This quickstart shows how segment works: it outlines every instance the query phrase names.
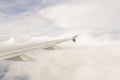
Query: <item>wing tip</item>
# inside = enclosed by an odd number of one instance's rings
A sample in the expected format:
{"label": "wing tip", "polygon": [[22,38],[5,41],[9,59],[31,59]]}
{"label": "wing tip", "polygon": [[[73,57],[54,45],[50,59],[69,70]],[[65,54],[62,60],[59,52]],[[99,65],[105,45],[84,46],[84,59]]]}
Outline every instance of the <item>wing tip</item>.
{"label": "wing tip", "polygon": [[76,37],[77,39],[78,35],[76,35],[72,37],[72,41],[75,42],[76,42]]}

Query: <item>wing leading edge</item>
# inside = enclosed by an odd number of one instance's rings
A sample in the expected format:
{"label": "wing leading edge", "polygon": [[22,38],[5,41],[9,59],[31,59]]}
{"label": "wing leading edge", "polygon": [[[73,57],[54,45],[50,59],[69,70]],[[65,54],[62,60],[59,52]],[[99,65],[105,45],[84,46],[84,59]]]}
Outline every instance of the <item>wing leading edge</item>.
{"label": "wing leading edge", "polygon": [[54,48],[52,47],[57,48],[56,45],[67,41],[72,40],[74,42],[76,42],[76,37],[79,35],[76,35],[70,38],[61,39],[50,41],[47,42],[34,44],[26,46],[18,47],[20,48],[10,50],[2,51],[0,53],[0,60],[5,60],[3,59],[18,61],[27,61],[25,60],[29,61],[27,60],[32,60],[32,58],[28,56],[24,55],[25,53],[26,52],[39,49],[50,49]]}

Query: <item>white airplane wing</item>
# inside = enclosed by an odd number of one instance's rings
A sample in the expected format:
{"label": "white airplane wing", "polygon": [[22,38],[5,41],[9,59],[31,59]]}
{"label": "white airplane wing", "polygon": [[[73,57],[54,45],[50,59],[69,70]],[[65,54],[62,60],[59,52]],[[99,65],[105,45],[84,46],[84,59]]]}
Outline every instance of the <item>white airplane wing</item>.
{"label": "white airplane wing", "polygon": [[17,48],[8,50],[0,51],[0,60],[6,60],[4,59],[10,60],[21,61],[32,60],[32,58],[26,55],[25,56],[25,52],[26,52],[38,49],[52,49],[58,44],[71,40],[74,42],[76,42],[76,38],[77,36],[77,35],[70,38],[55,40],[51,41],[42,43],[34,44],[30,45]]}

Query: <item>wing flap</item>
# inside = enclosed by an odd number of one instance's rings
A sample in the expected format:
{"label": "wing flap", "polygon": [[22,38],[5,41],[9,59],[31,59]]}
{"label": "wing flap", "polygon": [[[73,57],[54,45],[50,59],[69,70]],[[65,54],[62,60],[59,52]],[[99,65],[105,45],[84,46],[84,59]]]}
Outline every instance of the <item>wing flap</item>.
{"label": "wing flap", "polygon": [[50,46],[52,47],[43,48],[46,50],[55,50],[62,49],[60,47],[56,46]]}
{"label": "wing flap", "polygon": [[6,60],[18,61],[30,61],[34,59],[29,56],[22,54],[22,55],[11,58],[10,58]]}

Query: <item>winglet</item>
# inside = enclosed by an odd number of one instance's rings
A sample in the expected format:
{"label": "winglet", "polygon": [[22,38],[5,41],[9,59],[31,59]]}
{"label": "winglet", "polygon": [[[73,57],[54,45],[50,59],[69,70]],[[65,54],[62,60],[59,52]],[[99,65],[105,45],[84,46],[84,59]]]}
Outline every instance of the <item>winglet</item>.
{"label": "winglet", "polygon": [[72,41],[75,42],[76,42],[76,37],[79,35],[76,35],[72,37]]}

